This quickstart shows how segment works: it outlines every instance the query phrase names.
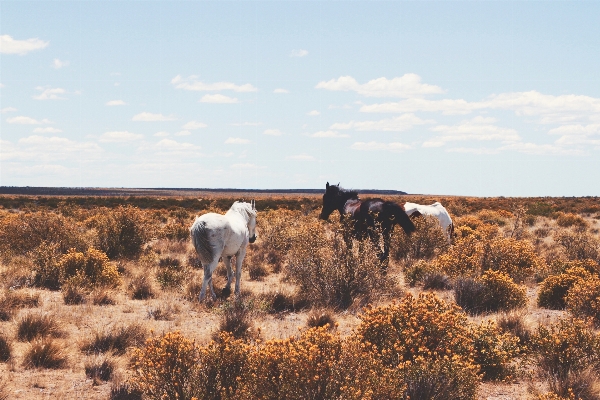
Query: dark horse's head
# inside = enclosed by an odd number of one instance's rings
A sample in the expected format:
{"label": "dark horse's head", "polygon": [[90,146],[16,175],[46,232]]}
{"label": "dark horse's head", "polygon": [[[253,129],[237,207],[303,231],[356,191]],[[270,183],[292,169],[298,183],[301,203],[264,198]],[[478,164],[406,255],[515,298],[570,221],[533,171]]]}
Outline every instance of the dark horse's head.
{"label": "dark horse's head", "polygon": [[333,212],[340,207],[340,202],[341,200],[339,184],[337,185],[330,185],[327,181],[326,186],[326,191],[323,197],[323,205],[322,210],[320,215],[320,219],[327,220],[332,212]]}

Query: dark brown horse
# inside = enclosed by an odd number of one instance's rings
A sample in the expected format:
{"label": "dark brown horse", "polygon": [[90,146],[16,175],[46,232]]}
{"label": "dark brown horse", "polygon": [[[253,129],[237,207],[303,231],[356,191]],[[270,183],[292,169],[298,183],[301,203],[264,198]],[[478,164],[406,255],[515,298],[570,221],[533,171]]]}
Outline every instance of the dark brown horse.
{"label": "dark brown horse", "polygon": [[[415,226],[401,206],[393,202],[377,198],[361,201],[356,191],[347,191],[336,185],[331,185],[327,182],[326,191],[323,197],[323,207],[320,215],[321,219],[327,220],[332,212],[338,209],[342,221],[349,219],[351,230],[350,235],[359,240],[370,238],[376,248],[380,250],[379,257],[383,269],[386,270],[389,253],[390,237],[395,225],[399,224],[408,236],[415,231]],[[383,240],[383,251],[378,243],[381,236]],[[350,237],[346,236],[348,245],[351,243]]]}

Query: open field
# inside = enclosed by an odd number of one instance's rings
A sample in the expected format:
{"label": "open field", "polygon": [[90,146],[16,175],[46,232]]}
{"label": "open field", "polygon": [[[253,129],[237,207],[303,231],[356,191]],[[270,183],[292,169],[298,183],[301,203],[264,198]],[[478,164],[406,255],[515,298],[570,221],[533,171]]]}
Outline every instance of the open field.
{"label": "open field", "polygon": [[[449,245],[433,219],[416,220],[417,232],[409,239],[397,228],[394,233],[388,274],[382,275],[373,249],[367,244],[346,248],[336,212],[328,222],[318,220],[321,204],[320,194],[268,193],[122,193],[50,196],[7,194],[0,197],[0,399],[75,398],[97,399],[154,398],[194,397],[212,399],[289,399],[432,398],[570,398],[599,398],[600,342],[600,198],[473,198],[425,195],[384,195],[387,200],[428,204],[439,200],[453,216],[456,236]],[[197,300],[202,277],[188,231],[195,217],[207,212],[225,212],[235,199],[257,199],[258,241],[249,247],[243,267],[240,300],[221,292],[226,280],[222,263],[214,277],[219,299],[200,304]]]}

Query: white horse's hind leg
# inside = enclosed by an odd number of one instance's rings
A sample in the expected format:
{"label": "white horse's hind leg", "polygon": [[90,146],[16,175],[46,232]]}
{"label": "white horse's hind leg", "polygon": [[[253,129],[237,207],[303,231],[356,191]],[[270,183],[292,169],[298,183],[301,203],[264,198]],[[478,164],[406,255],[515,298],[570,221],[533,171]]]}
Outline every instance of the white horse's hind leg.
{"label": "white horse's hind leg", "polygon": [[246,253],[246,251],[245,247],[240,249],[236,255],[236,269],[235,276],[236,274],[235,291],[235,295],[238,296],[240,295],[240,289],[241,271],[242,263]]}
{"label": "white horse's hind leg", "polygon": [[201,303],[204,299],[206,292],[207,286],[209,286],[211,291],[212,299],[214,300],[216,299],[216,295],[213,288],[212,278],[212,274],[214,270],[218,264],[219,259],[217,256],[212,262],[204,267],[204,277],[201,290],[199,296],[199,300]]}
{"label": "white horse's hind leg", "polygon": [[230,291],[231,283],[233,279],[233,272],[231,266],[231,256],[227,256],[229,257],[224,257],[224,259],[223,260],[227,270],[227,282],[226,287],[225,287],[227,291]]}

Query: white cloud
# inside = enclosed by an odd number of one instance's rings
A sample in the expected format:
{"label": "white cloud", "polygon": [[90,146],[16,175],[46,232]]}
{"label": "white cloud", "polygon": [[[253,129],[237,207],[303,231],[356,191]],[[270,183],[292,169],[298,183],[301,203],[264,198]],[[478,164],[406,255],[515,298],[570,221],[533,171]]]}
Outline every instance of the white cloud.
{"label": "white cloud", "polygon": [[128,105],[122,100],[111,100],[106,103],[106,106],[113,106]]}
{"label": "white cloud", "polygon": [[583,150],[575,149],[566,149],[562,147],[556,145],[550,144],[540,144],[532,143],[518,142],[516,143],[511,143],[503,146],[498,149],[501,150],[511,150],[516,151],[522,153],[540,155],[582,155],[586,153]]}
{"label": "white cloud", "polygon": [[308,111],[307,115],[312,116],[317,116],[321,114],[320,112],[316,110],[313,110],[309,112]]}
{"label": "white cloud", "polygon": [[331,130],[326,130],[328,131],[319,131],[314,133],[310,135],[311,137],[322,138],[345,138],[350,136],[346,134],[340,134],[339,132]]}
{"label": "white cloud", "polygon": [[351,147],[352,149],[364,151],[381,151],[400,152],[411,148],[411,146],[398,142],[384,143],[372,141],[370,142],[355,142]]}
{"label": "white cloud", "polygon": [[308,55],[308,50],[298,49],[296,50],[292,50],[290,54],[290,57],[304,57]]}
{"label": "white cloud", "polygon": [[216,94],[212,95],[206,94],[200,100],[200,102],[207,103],[229,104],[231,104],[238,103],[238,99],[227,96],[220,94]]}
{"label": "white cloud", "polygon": [[42,49],[48,46],[49,42],[41,40],[37,38],[33,38],[24,40],[17,40],[13,39],[10,35],[0,35],[0,53],[7,54],[15,54],[24,55],[32,51]]}
{"label": "white cloud", "polygon": [[143,138],[143,134],[137,134],[126,131],[109,131],[111,132],[106,132],[100,136],[99,141],[106,143],[121,143],[134,141],[139,140]]}
{"label": "white cloud", "polygon": [[138,148],[138,153],[147,153],[162,157],[168,157],[176,159],[187,158],[196,158],[205,156],[201,152],[201,146],[195,145],[191,143],[180,142],[170,139],[165,138],[154,144],[144,143]]}
{"label": "white cloud", "polygon": [[237,85],[233,83],[229,82],[204,83],[198,80],[198,76],[191,76],[184,80],[180,75],[178,75],[170,81],[178,89],[194,91],[216,91],[231,90],[237,92],[254,92],[258,90],[257,88],[250,84]]}
{"label": "white cloud", "polygon": [[241,138],[236,138],[230,137],[223,143],[228,144],[245,144],[250,143],[250,140]]}
{"label": "white cloud", "polygon": [[62,130],[57,128],[50,127],[46,127],[44,128],[36,128],[32,131],[35,133],[58,133],[62,132]]}
{"label": "white cloud", "polygon": [[204,128],[208,127],[207,126],[207,124],[201,122],[195,121],[190,121],[181,127],[183,128],[181,129],[188,130],[194,130]]}
{"label": "white cloud", "polygon": [[372,80],[364,84],[359,84],[352,76],[343,76],[337,79],[319,82],[315,88],[335,91],[354,91],[362,95],[369,97],[402,97],[406,98],[423,96],[423,95],[444,93],[444,91],[438,86],[420,83],[421,79],[418,75],[412,73],[408,73],[400,77],[396,77],[390,80],[384,77]]}
{"label": "white cloud", "polygon": [[310,155],[306,154],[302,153],[304,154],[292,155],[287,157],[287,159],[297,160],[302,161],[312,161],[316,158]]}
{"label": "white cloud", "polygon": [[591,145],[596,146],[600,145],[600,139],[592,139],[586,135],[580,135],[568,134],[561,137],[555,141],[555,144],[561,146],[584,146]]}
{"label": "white cloud", "polygon": [[282,132],[278,129],[268,129],[263,132],[264,135],[275,136],[281,136],[282,134]]}
{"label": "white cloud", "polygon": [[275,89],[274,89],[273,93],[280,94],[285,94],[289,93],[289,91],[285,89],[281,88],[277,88]]}
{"label": "white cloud", "polygon": [[[516,130],[509,128],[504,128],[493,125],[496,121],[494,118],[478,116],[470,120],[462,121],[460,124],[451,126],[445,125],[439,125],[430,129],[442,135],[432,139],[432,142],[464,141],[468,140],[489,141],[494,140],[506,142],[520,141],[520,136]],[[427,145],[424,147],[432,147]]]}
{"label": "white cloud", "polygon": [[43,119],[42,121],[39,121],[33,118],[25,116],[19,116],[15,117],[6,119],[8,123],[13,124],[37,125],[40,124],[47,124],[51,123],[51,121],[47,119]]}
{"label": "white cloud", "polygon": [[35,89],[42,92],[37,95],[31,96],[36,100],[64,100],[67,98],[59,95],[65,94],[66,90],[62,88],[51,88],[39,86]]}
{"label": "white cloud", "polygon": [[351,121],[347,123],[335,123],[329,128],[333,130],[339,129],[341,130],[350,129],[354,129],[360,131],[404,131],[410,129],[414,126],[435,122],[431,120],[423,120],[411,113],[412,114],[404,114],[400,116],[389,119],[385,119],[377,121]]}
{"label": "white cloud", "polygon": [[500,152],[499,149],[487,148],[479,147],[481,148],[470,148],[461,147],[457,148],[452,148],[447,150],[447,152],[463,153],[470,154],[475,154],[479,155],[484,154],[497,154]]}
{"label": "white cloud", "polygon": [[584,125],[579,124],[575,125],[567,125],[561,126],[557,128],[551,129],[548,133],[552,135],[591,135],[600,133],[600,124],[592,124]]}
{"label": "white cloud", "polygon": [[49,137],[34,135],[19,140],[15,146],[11,143],[2,142],[1,154],[0,158],[4,160],[14,160],[43,162],[56,160],[75,159],[79,157],[83,157],[88,160],[101,158],[102,150],[96,143],[86,142],[76,142],[70,139],[53,136]]}
{"label": "white cloud", "polygon": [[144,112],[137,114],[131,119],[134,121],[155,122],[160,121],[173,121],[177,120],[177,118],[171,114],[172,115],[166,116],[160,113],[156,114],[155,114],[147,112]]}
{"label": "white cloud", "polygon": [[6,108],[2,108],[0,111],[2,114],[10,112],[16,112],[17,110],[16,108],[12,107],[4,107]]}
{"label": "white cloud", "polygon": [[257,166],[256,164],[250,163],[237,163],[231,165],[230,168],[235,169],[252,169],[250,170],[263,169],[267,167],[262,166]]}
{"label": "white cloud", "polygon": [[60,59],[56,58],[55,58],[51,66],[56,69],[59,69],[70,65],[69,61],[61,61]]}
{"label": "white cloud", "polygon": [[470,103],[462,99],[452,99],[430,100],[419,98],[411,98],[397,102],[386,103],[367,105],[362,105],[359,111],[370,113],[403,113],[426,112],[440,112],[445,115],[466,114],[470,113],[474,110],[482,107],[476,103]]}
{"label": "white cloud", "polygon": [[158,137],[165,137],[171,135],[168,132],[164,131],[158,131],[160,132],[156,132],[153,136]]}
{"label": "white cloud", "polygon": [[259,126],[263,124],[260,122],[244,122],[242,123],[233,123],[230,125],[235,126]]}
{"label": "white cloud", "polygon": [[188,136],[192,134],[191,131],[187,130],[184,130],[177,132],[173,135],[178,136]]}

